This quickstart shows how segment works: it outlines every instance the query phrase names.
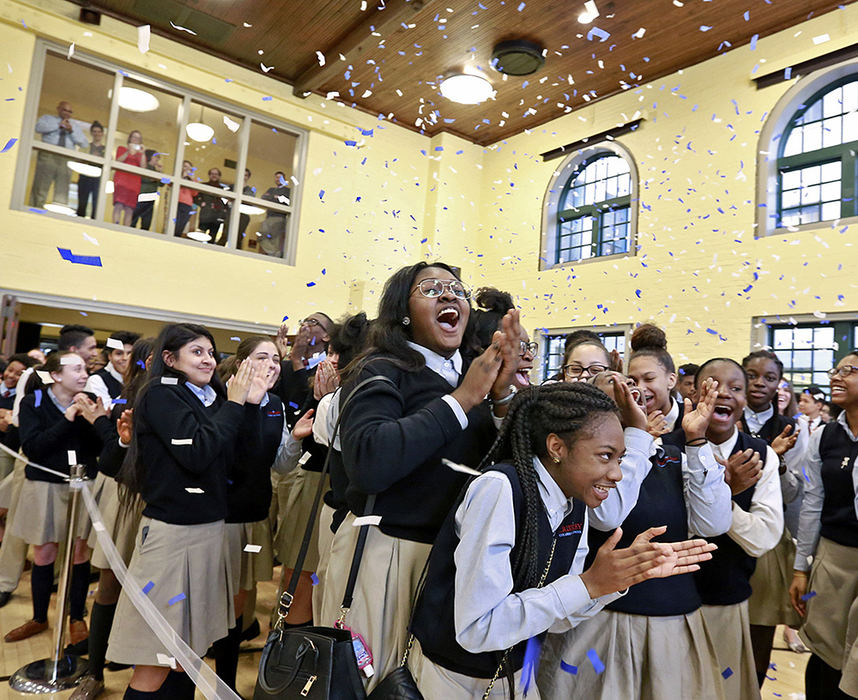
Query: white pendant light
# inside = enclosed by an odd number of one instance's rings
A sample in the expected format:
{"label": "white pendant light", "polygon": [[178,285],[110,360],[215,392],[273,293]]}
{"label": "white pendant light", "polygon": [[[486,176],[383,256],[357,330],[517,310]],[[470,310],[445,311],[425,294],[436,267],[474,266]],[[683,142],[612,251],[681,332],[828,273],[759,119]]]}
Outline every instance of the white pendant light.
{"label": "white pendant light", "polygon": [[204,123],[204,108],[200,104],[200,116],[198,121],[186,124],[186,132],[189,138],[198,142],[207,142],[211,140],[214,134],[214,129],[210,126]]}
{"label": "white pendant light", "polygon": [[156,110],[159,106],[159,101],[156,96],[146,91],[137,88],[122,86],[119,91],[119,96],[118,101],[120,107],[129,111],[138,112],[147,112]]}
{"label": "white pendant light", "polygon": [[485,78],[479,75],[467,74],[457,74],[444,79],[440,85],[440,93],[446,98],[454,102],[462,104],[479,104],[492,97],[495,92],[490,82]]}

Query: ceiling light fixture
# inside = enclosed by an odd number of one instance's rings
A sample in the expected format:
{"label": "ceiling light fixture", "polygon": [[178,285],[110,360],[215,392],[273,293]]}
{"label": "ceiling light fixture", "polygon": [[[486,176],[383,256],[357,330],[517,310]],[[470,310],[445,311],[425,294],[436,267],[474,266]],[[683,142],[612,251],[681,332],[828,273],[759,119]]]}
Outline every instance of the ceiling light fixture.
{"label": "ceiling light fixture", "polygon": [[76,215],[76,211],[69,206],[52,202],[44,205],[44,209],[51,212],[65,215],[72,216]]}
{"label": "ceiling light fixture", "polygon": [[491,62],[492,68],[505,75],[520,76],[530,75],[542,68],[545,62],[545,49],[540,45],[531,41],[520,39],[502,41],[493,48]]}
{"label": "ceiling light fixture", "polygon": [[462,104],[479,104],[493,96],[495,91],[490,82],[484,76],[469,74],[455,74],[444,79],[440,84],[440,93],[446,98],[454,102]]}
{"label": "ceiling light fixture", "polygon": [[119,106],[124,109],[135,112],[149,112],[158,109],[160,103],[156,96],[146,91],[132,87],[122,86],[119,91]]}
{"label": "ceiling light fixture", "polygon": [[210,126],[204,123],[204,108],[200,105],[200,117],[198,121],[189,123],[186,126],[186,134],[193,140],[199,142],[207,142],[211,140],[214,134],[214,129]]}
{"label": "ceiling light fixture", "polygon": [[95,165],[74,161],[67,161],[67,167],[74,172],[89,177],[100,177],[102,172],[101,168]]}

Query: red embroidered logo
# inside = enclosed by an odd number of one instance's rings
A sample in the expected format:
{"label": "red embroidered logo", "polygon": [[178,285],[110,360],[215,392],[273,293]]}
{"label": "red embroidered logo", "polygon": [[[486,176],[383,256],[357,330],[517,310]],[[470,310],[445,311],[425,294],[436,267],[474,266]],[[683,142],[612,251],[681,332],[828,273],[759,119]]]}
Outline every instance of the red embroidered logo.
{"label": "red embroidered logo", "polygon": [[557,533],[557,537],[562,537],[569,536],[575,534],[580,534],[583,530],[583,522],[576,522],[569,524],[565,525],[561,525]]}

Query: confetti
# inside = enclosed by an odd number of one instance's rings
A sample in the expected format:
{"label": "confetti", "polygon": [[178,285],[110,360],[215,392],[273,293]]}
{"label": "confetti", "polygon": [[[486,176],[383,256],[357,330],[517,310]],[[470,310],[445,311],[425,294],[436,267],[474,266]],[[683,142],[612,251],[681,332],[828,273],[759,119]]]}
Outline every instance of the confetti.
{"label": "confetti", "polygon": [[144,594],[148,594],[154,587],[154,582],[150,581],[141,589]]}
{"label": "confetti", "polygon": [[144,54],[149,51],[150,46],[151,30],[150,25],[137,26],[137,46],[139,51]]}
{"label": "confetti", "polygon": [[77,464],[76,453],[74,450],[67,450],[67,457],[69,466],[73,466]]}
{"label": "confetti", "polygon": [[73,42],[69,47],[67,54],[67,59],[71,59],[73,56],[75,52],[75,43]]}
{"label": "confetti", "polygon": [[36,370],[36,374],[44,385],[52,384],[54,381],[49,372],[40,370]]}
{"label": "confetti", "polygon": [[712,29],[712,26],[702,25],[700,25],[699,30],[699,31],[703,32],[707,32]]}
{"label": "confetti", "polygon": [[160,665],[170,666],[169,667],[175,670],[176,666],[176,662],[175,658],[161,653],[156,653],[157,663]]}
{"label": "confetti", "polygon": [[172,377],[161,377],[161,384],[164,385],[177,385],[178,383],[178,378]]}
{"label": "confetti", "polygon": [[728,667],[724,669],[721,674],[724,679],[727,679],[733,675],[733,670],[729,667]]}
{"label": "confetti", "polygon": [[124,349],[124,345],[122,341],[116,338],[111,337],[106,340],[106,347],[114,349],[122,350]]}
{"label": "confetti", "polygon": [[302,455],[298,461],[298,464],[302,466],[306,464],[310,459],[312,456],[310,452],[309,451],[305,451]]}
{"label": "confetti", "polygon": [[381,520],[382,519],[380,515],[368,515],[364,516],[356,517],[353,522],[353,527],[359,527],[367,525],[372,525],[376,526],[380,524]]}
{"label": "confetti", "polygon": [[61,258],[75,264],[102,267],[102,262],[100,256],[94,256],[76,255],[72,253],[70,249],[62,248],[58,247],[57,249],[60,254]]}
{"label": "confetti", "polygon": [[587,656],[594,668],[596,674],[600,674],[605,671],[605,666],[594,649],[591,649],[587,651]]}
{"label": "confetti", "polygon": [[193,494],[203,494],[204,490],[200,488],[196,487],[187,487],[185,488],[186,492]]}
{"label": "confetti", "polygon": [[171,21],[170,20],[170,24],[174,29],[185,32],[195,36],[197,35],[197,33],[187,28],[177,25]]}
{"label": "confetti", "polygon": [[6,143],[2,149],[0,149],[0,154],[5,153],[12,149],[19,139],[16,138],[10,138]]}
{"label": "confetti", "polygon": [[811,591],[801,596],[801,600],[805,601],[809,600],[818,594],[814,591]]}
{"label": "confetti", "polygon": [[526,696],[531,684],[535,678],[538,670],[540,656],[542,644],[539,638],[534,636],[528,639],[525,649],[523,663],[521,673],[521,681],[523,693]]}
{"label": "confetti", "polygon": [[318,577],[316,573],[314,571],[311,575],[311,579],[312,585],[319,585],[320,582]]}
{"label": "confetti", "polygon": [[35,407],[39,407],[41,403],[42,397],[42,391],[43,390],[39,389],[34,392],[35,403]]}
{"label": "confetti", "polygon": [[172,439],[170,444],[178,446],[191,445],[193,444],[193,438],[186,438],[184,439]]}
{"label": "confetti", "polygon": [[266,66],[264,63],[260,62],[260,67],[264,73],[268,74],[267,73],[274,69],[274,66]]}
{"label": "confetti", "polygon": [[751,38],[750,43],[750,50],[752,51],[756,50],[757,42],[759,36],[758,34],[754,34]]}
{"label": "confetti", "polygon": [[481,472],[468,466],[456,463],[446,458],[442,458],[442,463],[449,468],[454,471],[466,474],[477,476],[481,475]]}
{"label": "confetti", "polygon": [[244,547],[244,551],[250,553],[259,553],[262,549],[261,545],[248,544]]}
{"label": "confetti", "polygon": [[186,596],[184,592],[178,594],[172,598],[168,601],[168,605],[171,606],[183,600],[185,600]]}
{"label": "confetti", "polygon": [[560,664],[562,670],[573,675],[577,675],[578,667],[567,663],[561,659]]}
{"label": "confetti", "polygon": [[320,66],[324,66],[326,62],[325,56],[324,56],[322,52],[317,50],[316,53],[317,58]]}
{"label": "confetti", "polygon": [[592,27],[588,32],[586,37],[588,41],[592,41],[594,37],[598,37],[601,43],[605,42],[611,35],[607,32],[597,27]]}

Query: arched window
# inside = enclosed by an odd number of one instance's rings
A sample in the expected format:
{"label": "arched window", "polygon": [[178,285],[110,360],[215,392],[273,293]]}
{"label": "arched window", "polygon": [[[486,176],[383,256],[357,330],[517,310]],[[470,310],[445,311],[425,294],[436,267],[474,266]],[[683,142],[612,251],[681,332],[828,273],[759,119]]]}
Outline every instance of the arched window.
{"label": "arched window", "polygon": [[815,228],[822,222],[845,219],[858,216],[858,170],[855,151],[858,147],[858,66],[852,61],[818,71],[797,81],[779,100],[761,133],[758,163],[758,235],[775,232],[781,229]]}
{"label": "arched window", "polygon": [[631,202],[636,202],[637,177],[632,158],[614,142],[577,152],[569,157],[554,174],[546,195],[546,204],[543,222],[543,267],[547,267],[599,257],[626,254],[631,250],[637,216]]}

